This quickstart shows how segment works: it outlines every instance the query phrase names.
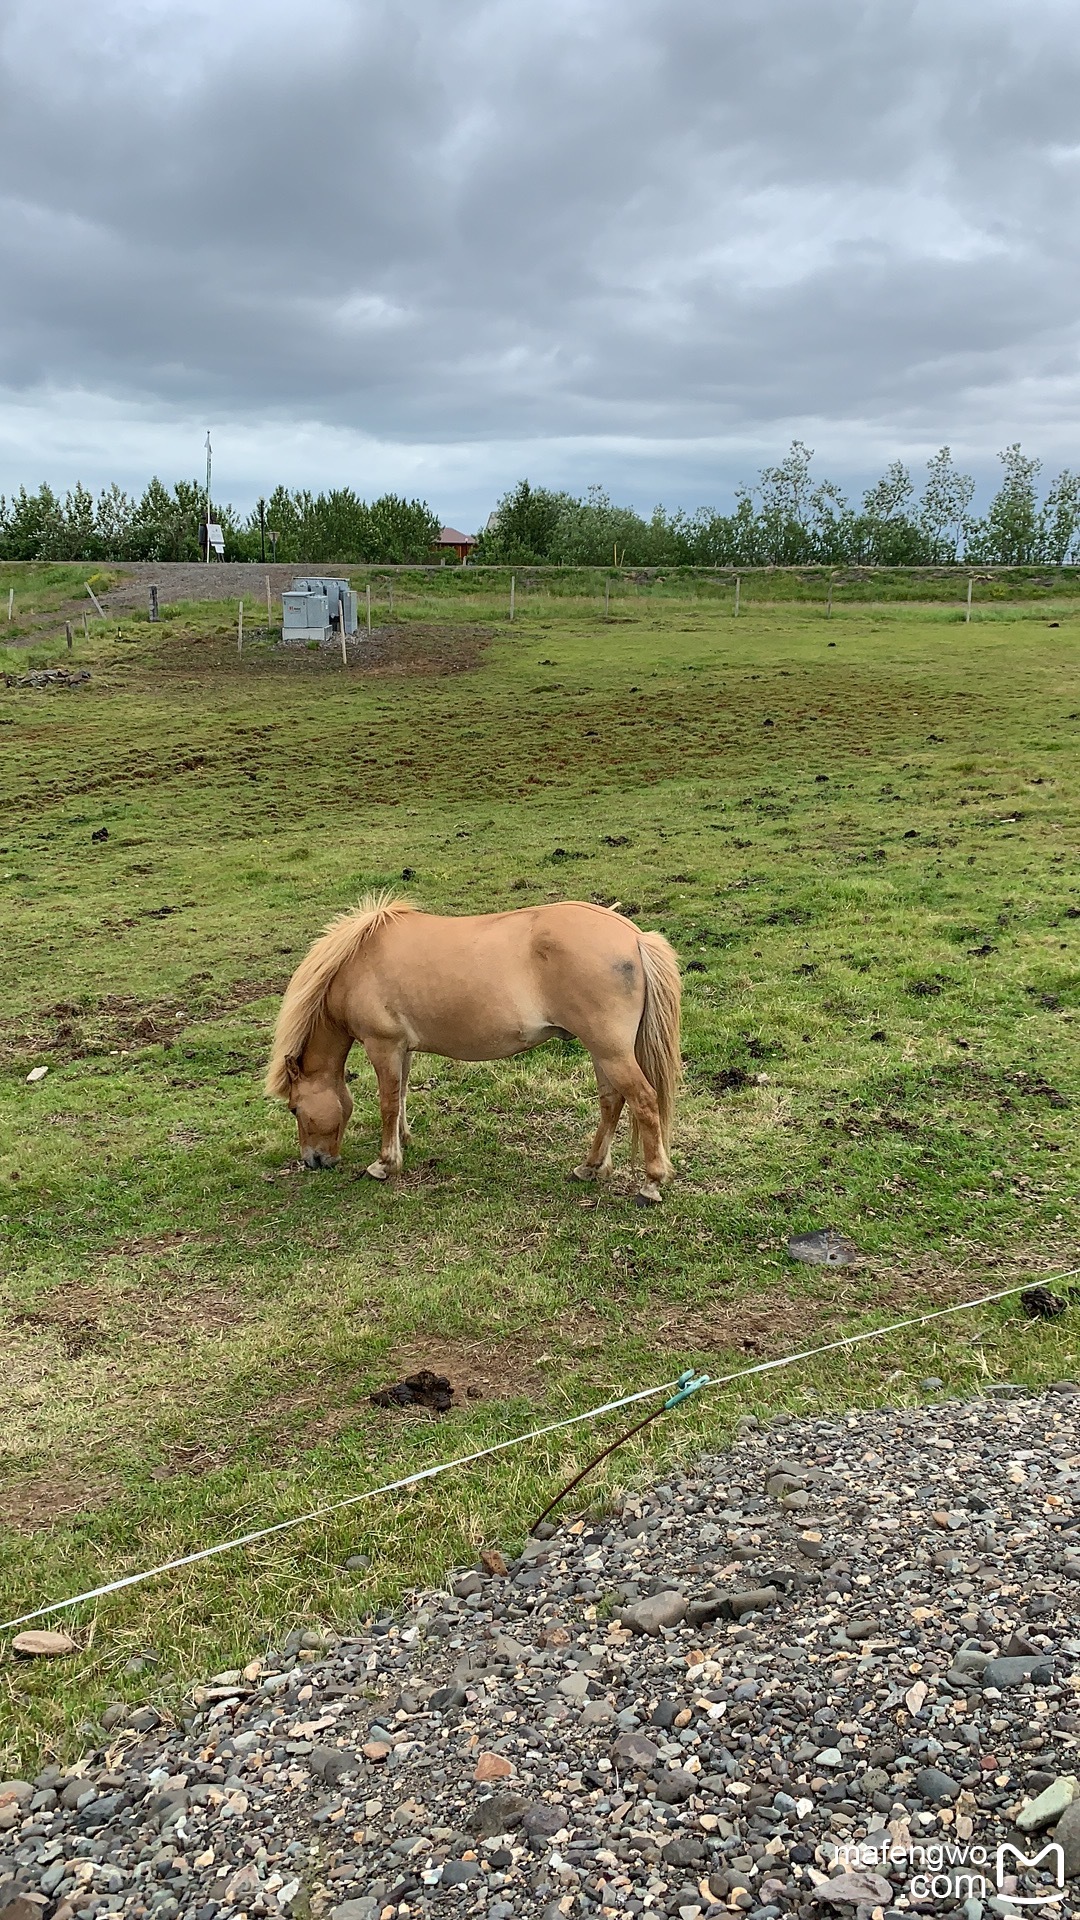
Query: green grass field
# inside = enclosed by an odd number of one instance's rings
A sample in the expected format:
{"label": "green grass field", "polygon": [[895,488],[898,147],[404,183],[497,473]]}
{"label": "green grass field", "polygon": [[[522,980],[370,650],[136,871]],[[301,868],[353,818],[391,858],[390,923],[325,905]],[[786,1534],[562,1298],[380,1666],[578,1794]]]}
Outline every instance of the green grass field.
{"label": "green grass field", "polygon": [[[1080,891],[1074,857],[1080,716],[1074,599],[999,598],[967,627],[956,604],[850,604],[770,599],[759,576],[732,620],[730,586],[616,584],[606,622],[600,585],[523,583],[510,627],[503,581],[450,573],[396,584],[396,634],[373,672],[307,653],[281,658],[256,635],[237,659],[233,607],[170,608],[163,625],[94,623],[71,655],[43,643],[3,657],[9,673],[71,658],[94,673],[77,691],[0,690],[0,878],[5,930],[0,1066],[1,1336],[6,1389],[0,1448],[0,1619],[699,1365],[715,1373],[1025,1277],[1077,1266],[1075,1122]],[[438,911],[484,911],[567,897],[614,902],[673,940],[685,963],[685,1084],[672,1190],[656,1213],[634,1208],[625,1171],[601,1194],[567,1182],[595,1113],[588,1060],[570,1043],[493,1066],[418,1061],[408,1174],[392,1191],[363,1179],[377,1124],[367,1063],[356,1067],[357,1112],[336,1174],[297,1175],[293,1123],[259,1088],[280,989],[323,922],[369,887],[390,885]],[[0,1662],[0,1778],[84,1743],[106,1702],[122,1696],[178,1702],[192,1677],[240,1663],[297,1622],[354,1620],[487,1541],[513,1545],[558,1486],[615,1427],[569,1433],[110,1599],[76,1617],[80,1652],[63,1663]],[[993,1378],[1044,1382],[1080,1368],[1080,1314],[1032,1324],[1010,1303],[702,1397],[653,1432],[653,1454],[720,1442],[740,1412],[911,1399],[930,1373],[964,1393]],[[441,1422],[375,1411],[366,1396],[416,1363],[435,1365],[478,1393]],[[851,1234],[867,1262],[841,1274],[792,1266],[785,1238],[823,1224]],[[627,1451],[594,1495],[641,1470],[642,1452]],[[144,1651],[156,1661],[137,1679],[122,1669]]]}

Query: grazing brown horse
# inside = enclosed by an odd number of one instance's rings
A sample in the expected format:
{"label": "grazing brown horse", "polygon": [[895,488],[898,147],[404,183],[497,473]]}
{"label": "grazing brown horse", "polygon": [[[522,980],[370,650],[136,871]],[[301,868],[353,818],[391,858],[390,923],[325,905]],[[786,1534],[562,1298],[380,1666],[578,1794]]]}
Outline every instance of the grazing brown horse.
{"label": "grazing brown horse", "polygon": [[286,989],[276,1028],[265,1090],[286,1099],[297,1120],[302,1161],[310,1168],[335,1166],[353,1102],[345,1081],[345,1059],[360,1040],[377,1075],[381,1115],[381,1150],[367,1173],[380,1180],[400,1171],[408,1132],[405,1101],[410,1061],[416,1051],[463,1060],[510,1058],[555,1037],[576,1037],[592,1055],[602,1118],[577,1178],[602,1179],[610,1170],[611,1143],[624,1103],[630,1106],[634,1143],[642,1148],[644,1175],[638,1200],[655,1204],[671,1171],[668,1148],[680,1062],[680,981],[677,958],[661,934],[642,931],[613,910],[571,901],[479,916],[446,917],[424,914],[405,902],[382,896],[335,920],[310,950]]}

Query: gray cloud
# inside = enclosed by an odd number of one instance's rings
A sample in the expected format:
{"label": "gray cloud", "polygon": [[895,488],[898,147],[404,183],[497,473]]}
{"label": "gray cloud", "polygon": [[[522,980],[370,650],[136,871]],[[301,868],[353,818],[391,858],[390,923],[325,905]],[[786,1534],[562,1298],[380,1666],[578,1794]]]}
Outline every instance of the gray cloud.
{"label": "gray cloud", "polygon": [[0,485],[191,470],[206,419],[232,454],[238,499],[276,477],[421,487],[443,510],[482,506],[527,465],[533,477],[578,485],[597,477],[639,502],[713,499],[799,431],[840,475],[859,475],[898,450],[916,456],[947,439],[981,467],[1010,438],[1065,460],[1080,416],[1077,355],[1079,271],[1072,242],[1080,161],[1077,54],[1064,0],[908,0],[557,0],[533,9],[516,0],[231,0],[112,0],[11,0],[0,33],[0,260]]}

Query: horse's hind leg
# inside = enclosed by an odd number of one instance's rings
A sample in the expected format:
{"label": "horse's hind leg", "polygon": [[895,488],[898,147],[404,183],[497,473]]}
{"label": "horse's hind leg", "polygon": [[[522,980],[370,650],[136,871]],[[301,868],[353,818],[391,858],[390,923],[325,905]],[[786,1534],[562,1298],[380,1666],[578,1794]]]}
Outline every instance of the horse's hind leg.
{"label": "horse's hind leg", "polygon": [[365,1040],[364,1046],[376,1074],[378,1086],[381,1124],[380,1157],[365,1170],[371,1177],[384,1180],[400,1171],[403,1159],[402,1123],[408,1054],[402,1043]]}
{"label": "horse's hind leg", "polygon": [[624,1095],[615,1089],[599,1064],[594,1061],[599,1095],[601,1119],[584,1161],[574,1172],[574,1179],[587,1181],[606,1178],[611,1170],[611,1150],[612,1142],[625,1102]]}
{"label": "horse's hind leg", "polygon": [[630,1108],[644,1161],[644,1178],[636,1196],[641,1204],[660,1203],[662,1186],[671,1178],[671,1169],[661,1133],[657,1096],[632,1052],[629,1056],[608,1057],[596,1062],[598,1081],[601,1073]]}
{"label": "horse's hind leg", "polygon": [[400,1088],[399,1137],[402,1149],[406,1146],[411,1137],[407,1114],[407,1099],[409,1075],[413,1057],[412,1052],[407,1051],[402,1064]]}

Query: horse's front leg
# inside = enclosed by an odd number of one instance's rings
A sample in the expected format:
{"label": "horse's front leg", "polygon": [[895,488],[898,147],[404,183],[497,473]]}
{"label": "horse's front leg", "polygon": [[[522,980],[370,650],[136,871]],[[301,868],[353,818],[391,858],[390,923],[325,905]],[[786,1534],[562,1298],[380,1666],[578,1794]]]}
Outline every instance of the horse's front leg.
{"label": "horse's front leg", "polygon": [[365,1169],[372,1178],[384,1180],[400,1172],[403,1160],[403,1127],[404,1097],[408,1057],[407,1049],[401,1043],[364,1040],[364,1046],[377,1077],[381,1123],[380,1157]]}

